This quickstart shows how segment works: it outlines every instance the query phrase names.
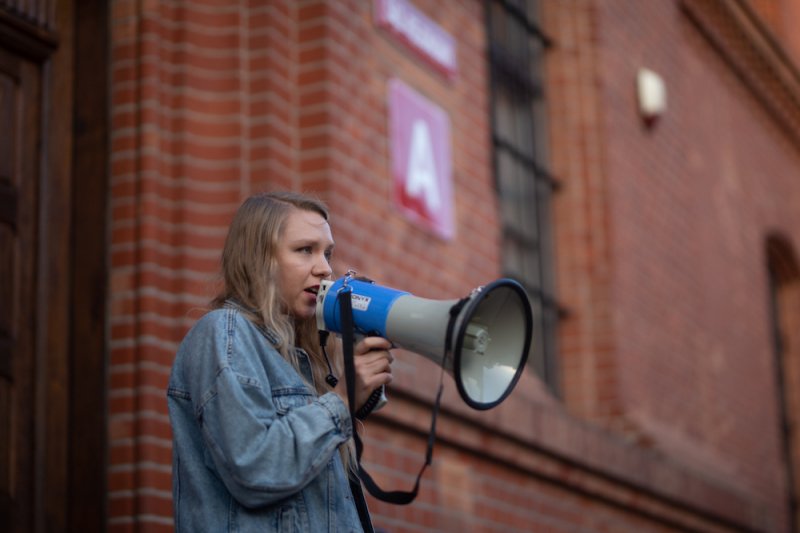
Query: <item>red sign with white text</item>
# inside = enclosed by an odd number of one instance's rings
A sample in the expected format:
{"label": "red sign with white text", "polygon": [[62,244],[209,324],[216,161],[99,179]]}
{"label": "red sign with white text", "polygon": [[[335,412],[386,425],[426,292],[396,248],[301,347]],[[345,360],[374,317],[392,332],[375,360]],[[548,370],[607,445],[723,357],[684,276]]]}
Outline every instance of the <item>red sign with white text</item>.
{"label": "red sign with white text", "polygon": [[457,73],[456,41],[451,35],[435,22],[428,17],[408,0],[375,0],[375,18],[377,25],[384,28],[437,69],[452,79]]}
{"label": "red sign with white text", "polygon": [[389,113],[391,165],[395,203],[407,218],[445,239],[451,239],[454,235],[452,184],[452,172],[449,117],[445,111],[399,80],[395,79],[389,82]]}

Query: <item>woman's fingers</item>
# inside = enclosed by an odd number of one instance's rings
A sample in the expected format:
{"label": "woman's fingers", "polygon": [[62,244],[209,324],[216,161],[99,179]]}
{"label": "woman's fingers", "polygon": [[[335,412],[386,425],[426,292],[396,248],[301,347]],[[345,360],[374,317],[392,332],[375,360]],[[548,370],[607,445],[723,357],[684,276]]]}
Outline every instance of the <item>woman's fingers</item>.
{"label": "woman's fingers", "polygon": [[366,337],[356,344],[354,361],[356,373],[356,401],[358,408],[365,402],[376,388],[390,383],[392,379],[391,364],[394,360],[393,354],[389,351],[392,345],[388,340],[380,337]]}
{"label": "woman's fingers", "polygon": [[381,337],[366,337],[356,344],[354,351],[354,355],[362,355],[374,350],[388,350],[393,347],[390,341]]}
{"label": "woman's fingers", "polygon": [[377,352],[370,352],[355,358],[355,364],[357,379],[363,382],[365,386],[371,386],[374,388],[376,380],[380,380],[380,384],[384,384],[391,380],[391,364],[394,358],[390,352],[384,350]]}
{"label": "woman's fingers", "polygon": [[372,351],[355,357],[355,363],[357,368],[360,366],[369,366],[386,363],[391,364],[394,360],[393,354],[387,350],[381,350],[377,351]]}

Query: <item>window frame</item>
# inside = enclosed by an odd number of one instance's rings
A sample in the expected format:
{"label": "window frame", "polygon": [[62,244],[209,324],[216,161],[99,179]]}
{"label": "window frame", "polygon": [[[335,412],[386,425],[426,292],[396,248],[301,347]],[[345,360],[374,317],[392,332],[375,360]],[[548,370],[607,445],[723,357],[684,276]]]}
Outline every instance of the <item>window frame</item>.
{"label": "window frame", "polygon": [[563,311],[555,296],[555,289],[551,215],[552,197],[560,186],[548,169],[547,158],[546,118],[543,79],[545,51],[553,44],[539,26],[539,2],[535,0],[488,0],[485,4],[486,13],[491,135],[493,170],[501,223],[502,270],[504,276],[519,281],[528,292],[534,312],[533,339],[528,364],[556,395],[560,395],[556,342],[556,330]]}

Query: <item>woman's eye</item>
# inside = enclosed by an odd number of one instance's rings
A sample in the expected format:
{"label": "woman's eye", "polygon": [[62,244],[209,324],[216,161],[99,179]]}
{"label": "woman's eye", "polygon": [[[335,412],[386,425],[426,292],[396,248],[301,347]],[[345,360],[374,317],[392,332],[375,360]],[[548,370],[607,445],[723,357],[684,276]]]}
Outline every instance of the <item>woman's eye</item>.
{"label": "woman's eye", "polygon": [[298,252],[310,254],[312,252],[312,248],[309,246],[305,246],[297,249]]}
{"label": "woman's eye", "polygon": [[330,262],[332,258],[332,252],[328,251],[326,251],[324,255],[326,260],[326,261]]}

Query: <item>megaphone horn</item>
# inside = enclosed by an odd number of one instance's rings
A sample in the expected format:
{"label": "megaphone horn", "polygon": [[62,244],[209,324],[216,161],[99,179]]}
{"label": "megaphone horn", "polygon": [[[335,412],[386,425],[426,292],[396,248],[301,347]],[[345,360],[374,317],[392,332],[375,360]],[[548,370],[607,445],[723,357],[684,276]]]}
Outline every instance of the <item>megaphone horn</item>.
{"label": "megaphone horn", "polygon": [[527,360],[532,334],[532,310],[526,292],[518,282],[504,277],[475,289],[465,298],[448,300],[432,300],[347,275],[335,281],[324,280],[318,290],[316,316],[318,329],[342,334],[340,308],[335,301],[346,285],[350,290],[354,324],[355,334],[382,336],[401,348],[420,354],[446,370],[454,379],[461,397],[470,407],[480,410],[490,409],[505,400],[517,383]]}

